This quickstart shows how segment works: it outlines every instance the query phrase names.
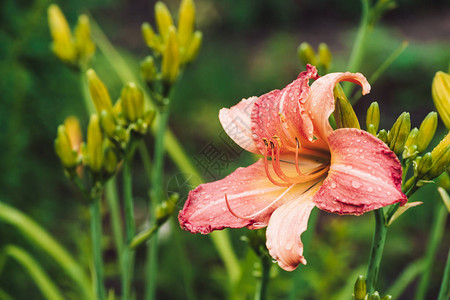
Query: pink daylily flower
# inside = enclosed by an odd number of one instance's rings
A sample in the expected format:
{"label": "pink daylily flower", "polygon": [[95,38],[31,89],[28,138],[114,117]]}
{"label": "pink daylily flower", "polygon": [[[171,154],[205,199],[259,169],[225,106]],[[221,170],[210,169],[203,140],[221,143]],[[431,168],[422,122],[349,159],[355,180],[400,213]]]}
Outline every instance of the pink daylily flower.
{"label": "pink daylily flower", "polygon": [[[182,228],[191,232],[206,234],[214,230],[245,227],[252,229],[267,227],[267,247],[270,254],[284,270],[292,271],[301,263],[306,264],[300,235],[306,230],[309,216],[314,206],[332,213],[357,215],[399,202],[404,205],[408,198],[401,192],[402,172],[400,163],[396,156],[381,140],[362,130],[351,128],[333,130],[328,121],[334,107],[333,87],[340,81],[349,81],[361,85],[363,94],[369,93],[370,87],[365,77],[358,73],[331,73],[319,78],[315,67],[308,65],[306,71],[301,73],[297,79],[281,90],[275,90],[261,96],[245,99],[229,109],[225,108],[220,111],[219,118],[227,134],[241,147],[251,152],[265,156],[251,166],[238,169],[228,176],[218,181],[200,185],[191,192],[178,218]],[[309,86],[309,79],[316,80]]]}

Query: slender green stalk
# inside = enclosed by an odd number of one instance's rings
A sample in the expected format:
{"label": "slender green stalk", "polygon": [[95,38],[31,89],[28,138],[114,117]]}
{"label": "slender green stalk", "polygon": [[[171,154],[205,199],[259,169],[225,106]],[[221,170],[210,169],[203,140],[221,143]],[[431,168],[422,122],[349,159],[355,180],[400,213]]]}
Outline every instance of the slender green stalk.
{"label": "slender green stalk", "polygon": [[[119,201],[117,194],[116,182],[115,178],[116,177],[112,178],[106,183],[105,188],[106,197],[108,204],[110,212],[111,219],[110,221],[113,233],[114,240],[118,258],[121,260],[122,258],[123,245],[123,241],[122,222],[120,214]],[[122,268],[121,263],[119,263],[119,268]]]}
{"label": "slender green stalk", "polygon": [[423,272],[425,265],[425,261],[422,259],[415,261],[408,266],[395,281],[388,290],[387,294],[391,295],[393,299],[398,299],[410,284]]}
{"label": "slender green stalk", "polygon": [[[347,69],[350,72],[354,72],[358,71],[362,61],[367,34],[369,22],[369,0],[361,0],[362,8],[362,16],[360,25],[354,42]],[[343,88],[346,95],[350,95],[351,90],[352,86],[350,84],[346,83]]]}
{"label": "slender green stalk", "polygon": [[159,228],[159,226],[153,225],[148,229],[141,232],[132,239],[129,246],[131,249],[135,249],[145,242],[149,240],[157,231]]}
{"label": "slender green stalk", "polygon": [[[6,245],[0,253],[0,274],[3,269],[7,258],[10,257],[16,260],[25,269],[35,282],[44,297],[49,300],[60,300],[64,299],[61,292],[58,288],[48,276],[36,260],[29,254],[23,249],[13,245]],[[0,293],[0,299],[5,299],[9,299],[7,295],[5,298],[3,298],[2,292]]]}
{"label": "slender green stalk", "polygon": [[450,249],[449,251],[445,268],[439,293],[438,298],[438,300],[444,300],[449,299],[450,295],[450,288],[449,290],[450,282]]}
{"label": "slender green stalk", "polygon": [[89,281],[83,269],[63,247],[41,227],[37,223],[21,212],[3,202],[0,202],[0,220],[14,226],[27,240],[53,258],[64,271],[76,284],[82,296],[79,298],[86,299],[93,299]]}
{"label": "slender green stalk", "polygon": [[372,86],[375,82],[386,70],[404,51],[407,47],[408,47],[409,43],[408,41],[404,41],[400,46],[400,47],[395,50],[378,68],[371,76],[369,79],[369,82]]}
{"label": "slender green stalk", "polygon": [[415,296],[414,300],[421,300],[425,299],[426,294],[428,286],[430,279],[432,268],[435,256],[439,245],[442,240],[445,228],[445,224],[447,219],[448,213],[446,208],[440,200],[436,205],[434,214],[433,218],[433,222],[432,226],[425,256],[425,268],[420,279],[418,287]]}
{"label": "slender green stalk", "polygon": [[102,248],[101,242],[102,238],[101,208],[100,195],[93,199],[90,207],[91,217],[91,231],[92,245],[94,268],[94,275],[93,280],[94,292],[99,300],[105,300],[105,294],[103,269]]}
{"label": "slender green stalk", "polygon": [[375,221],[375,229],[373,237],[371,252],[369,258],[368,268],[366,280],[367,282],[367,290],[369,293],[373,293],[377,282],[379,269],[385,242],[387,230],[385,223],[385,219],[383,209],[381,208],[374,211]]}
{"label": "slender green stalk", "polygon": [[[151,204],[152,210],[150,216],[154,217],[155,215],[156,206],[164,200],[163,189],[164,153],[165,155],[164,142],[165,133],[168,127],[169,111],[169,105],[167,105],[160,110],[159,118],[157,124],[158,128],[155,136],[154,155],[152,173],[152,179]],[[146,265],[147,278],[146,293],[146,300],[154,300],[156,296],[157,272],[158,266],[157,267],[158,239],[158,233],[155,231],[153,240],[148,249],[148,257]],[[153,218],[152,222],[154,226],[157,218]]]}
{"label": "slender green stalk", "polygon": [[264,256],[262,257],[261,258],[261,266],[262,268],[261,273],[261,277],[257,285],[257,286],[254,299],[257,300],[266,300],[267,298],[267,292],[270,275],[271,262],[269,258],[265,256]]}
{"label": "slender green stalk", "polygon": [[126,229],[126,244],[122,252],[122,296],[123,300],[127,300],[130,299],[132,275],[133,274],[134,256],[134,251],[132,251],[129,245],[135,234],[136,228],[135,230],[134,210],[132,190],[132,160],[136,144],[130,137],[131,140],[125,154],[123,165],[123,192],[124,210],[124,214]]}

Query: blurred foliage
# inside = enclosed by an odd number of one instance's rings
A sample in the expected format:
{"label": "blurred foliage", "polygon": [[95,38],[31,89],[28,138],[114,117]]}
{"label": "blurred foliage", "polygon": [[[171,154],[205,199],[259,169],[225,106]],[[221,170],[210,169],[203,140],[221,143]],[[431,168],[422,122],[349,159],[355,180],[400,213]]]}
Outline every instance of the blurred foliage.
{"label": "blurred foliage", "polygon": [[[0,2],[0,137],[0,201],[5,201],[26,212],[56,236],[84,265],[88,266],[89,252],[87,212],[80,199],[65,177],[52,147],[57,127],[69,114],[76,114],[87,125],[77,74],[60,63],[52,54],[46,16],[49,0],[24,1],[4,0]],[[217,1],[197,0],[200,25],[204,33],[204,46],[195,64],[185,72],[174,94],[170,124],[187,151],[193,158],[222,132],[217,116],[219,108],[232,106],[242,98],[261,94],[290,82],[303,68],[298,62],[296,50],[300,42],[309,41],[315,49],[320,42],[327,42],[334,56],[332,71],[345,70],[360,11],[359,1],[293,1],[241,1],[235,0]],[[398,8],[390,12],[373,33],[366,47],[367,54],[360,72],[369,77],[382,62],[406,39],[410,41],[410,46],[372,87],[372,93],[362,99],[354,108],[362,123],[365,111],[372,101],[378,101],[382,115],[380,128],[389,128],[400,112],[410,111],[412,125],[417,127],[429,111],[434,110],[431,94],[431,81],[437,70],[448,71],[450,41],[435,22],[449,19],[449,12],[442,9],[449,1],[398,1]],[[273,267],[278,276],[270,281],[268,298],[287,298],[295,282],[299,282],[297,297],[303,299],[349,299],[349,294],[340,290],[352,291],[356,273],[367,261],[373,227],[372,216],[352,217],[337,217],[320,211],[316,231],[306,249],[307,266],[301,266],[292,274]],[[182,232],[175,221],[162,229],[158,290],[158,299],[186,299],[184,285],[191,283],[199,299],[223,299],[226,292],[224,272],[209,238]],[[71,0],[59,3],[73,27],[78,13],[89,10],[115,44],[119,46],[135,71],[147,50],[139,32],[142,21],[154,21],[150,9],[155,4],[149,1],[80,1]],[[386,290],[408,264],[423,255],[433,209],[439,198],[434,186],[430,185],[419,191],[412,200],[423,200],[424,204],[409,211],[390,228],[380,274],[380,290]],[[18,300],[40,294],[29,279],[13,262],[7,262],[7,271],[0,274],[0,287]],[[234,245],[246,268],[240,288],[243,295],[252,294],[255,282],[253,272],[257,267],[257,258],[240,239],[246,229],[231,231]],[[122,87],[119,79],[100,53],[93,59],[95,68],[113,95],[118,95]],[[2,224],[0,228],[0,245],[14,243],[26,248],[30,247],[17,233]],[[71,283],[59,279],[55,266],[35,249],[30,249],[59,286],[66,287]],[[232,160],[220,176],[228,174],[238,166],[251,163],[254,159],[250,154],[243,154]],[[433,270],[429,296],[436,297],[443,266],[437,263]],[[108,288],[117,288],[120,283],[115,270],[106,266]],[[445,235],[436,261],[444,261],[450,241],[450,235]],[[145,178],[136,181],[136,197],[146,197]],[[138,295],[143,289],[143,272],[138,262],[136,284]],[[179,172],[169,162],[166,173],[166,183]],[[188,266],[179,266],[179,255],[185,255],[192,263]],[[183,249],[170,237],[174,234],[179,235],[187,247]],[[422,29],[415,36],[407,27],[413,22]],[[411,299],[414,290],[412,286],[401,299]],[[104,252],[106,261],[115,256],[114,250]],[[445,129],[440,123],[436,136],[441,138]],[[109,231],[108,214],[105,210],[105,233]],[[167,5],[172,9],[178,5],[178,1],[170,0]],[[145,255],[144,251],[137,251],[137,261]],[[136,159],[136,173],[141,171],[140,162]],[[147,211],[145,205],[138,206],[138,211]],[[430,148],[439,142],[436,137]],[[423,29],[428,37],[423,40]]]}

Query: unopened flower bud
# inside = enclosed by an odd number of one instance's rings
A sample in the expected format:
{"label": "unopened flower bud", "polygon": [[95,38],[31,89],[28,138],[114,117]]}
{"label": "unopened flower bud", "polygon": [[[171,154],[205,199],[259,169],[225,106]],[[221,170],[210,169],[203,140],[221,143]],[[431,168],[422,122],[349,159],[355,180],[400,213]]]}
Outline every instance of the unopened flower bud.
{"label": "unopened flower bud", "polygon": [[157,206],[156,211],[156,221],[157,225],[162,225],[171,215],[175,209],[179,198],[179,194],[178,193],[174,193],[170,195],[168,200],[164,201],[159,205]]}
{"label": "unopened flower bud", "polygon": [[428,174],[429,179],[433,179],[439,176],[449,167],[450,163],[450,146],[449,142],[450,142],[449,134],[432,150],[431,154],[433,158],[433,164]]}
{"label": "unopened flower bud", "polygon": [[441,118],[446,127],[446,128],[450,130],[450,74],[439,71],[436,74],[433,80],[432,87],[432,94],[434,103]]}
{"label": "unopened flower bud", "polygon": [[337,128],[356,128],[360,129],[360,125],[352,106],[348,100],[344,92],[339,84],[334,87],[335,103],[335,111],[333,112],[336,122]]}
{"label": "unopened flower bud", "polygon": [[115,117],[119,117],[122,113],[122,104],[121,99],[118,99],[114,105],[113,108],[113,113]]}
{"label": "unopened flower bud", "polygon": [[73,169],[77,164],[77,153],[73,149],[68,135],[66,129],[64,125],[59,125],[57,131],[57,137],[55,140],[55,150],[61,161],[61,162],[66,169]]}
{"label": "unopened flower bud", "polygon": [[118,163],[118,157],[116,152],[112,147],[108,147],[105,149],[104,156],[103,167],[107,174],[111,175],[115,173]]}
{"label": "unopened flower bud", "polygon": [[168,38],[169,32],[169,28],[173,25],[173,21],[170,12],[167,7],[163,2],[159,1],[155,4],[155,17],[159,33],[163,40],[165,42]]}
{"label": "unopened flower bud", "polygon": [[156,114],[154,110],[147,110],[144,114],[143,121],[148,125],[146,126],[151,126]]}
{"label": "unopened flower bud", "polygon": [[173,84],[178,77],[180,62],[179,50],[175,27],[171,26],[169,29],[168,38],[163,54],[162,65],[161,69],[162,73],[162,78],[166,83]]}
{"label": "unopened flower bud", "polygon": [[194,61],[198,55],[199,52],[202,44],[202,33],[199,31],[195,31],[191,40],[187,47],[185,52],[182,58],[182,63],[188,63]]}
{"label": "unopened flower bud", "polygon": [[369,124],[369,126],[367,128],[367,132],[368,132],[373,135],[376,136],[377,134],[377,132],[374,125],[373,124]]}
{"label": "unopened flower bud", "polygon": [[75,116],[68,116],[64,121],[64,125],[71,145],[72,149],[78,152],[80,151],[80,147],[82,142],[82,135],[81,128],[80,124],[78,120]]}
{"label": "unopened flower bud", "polygon": [[377,135],[377,137],[385,143],[388,144],[388,139],[389,135],[387,131],[384,129],[382,129],[382,131],[381,129]]}
{"label": "unopened flower bud", "polygon": [[180,6],[179,10],[178,29],[178,39],[180,47],[186,47],[190,41],[192,37],[194,29],[195,19],[195,6],[193,0],[182,0]]}
{"label": "unopened flower bud", "polygon": [[370,295],[368,299],[371,300],[380,300],[380,296],[378,292],[376,290],[374,293]]}
{"label": "unopened flower bud", "polygon": [[430,169],[433,164],[433,160],[432,155],[429,151],[422,156],[423,157],[415,159],[416,164],[413,166],[417,166],[415,170],[415,176],[419,178],[423,178],[430,170]]}
{"label": "unopened flower bud", "polygon": [[380,113],[379,106],[377,102],[372,102],[367,111],[366,122],[367,129],[371,123],[374,127],[376,133],[377,132],[379,127],[380,119]]}
{"label": "unopened flower bud", "polygon": [[419,153],[424,151],[428,146],[434,136],[437,126],[437,113],[435,112],[430,112],[421,124],[419,130],[419,134],[417,138],[417,149]]}
{"label": "unopened flower bud", "polygon": [[142,117],[144,112],[144,98],[143,93],[141,89],[137,87],[135,83],[128,83],[122,90],[121,97],[122,109],[124,116],[128,121],[132,123],[136,121],[137,119]]}
{"label": "unopened flower bud", "polygon": [[96,173],[100,171],[102,167],[103,161],[103,138],[100,126],[99,117],[95,114],[91,114],[90,121],[88,126],[87,143],[87,158],[88,164],[91,170]]}
{"label": "unopened flower bud", "polygon": [[80,15],[78,19],[77,25],[75,29],[75,40],[78,53],[78,57],[83,63],[87,63],[95,53],[95,45],[91,37],[91,31],[90,27],[89,18],[85,15]]}
{"label": "unopened flower bud", "polygon": [[306,65],[307,64],[316,65],[316,55],[314,50],[309,43],[305,42],[304,42],[299,45],[299,46],[297,50],[298,58],[299,56],[300,61]]}
{"label": "unopened flower bud", "polygon": [[392,300],[392,296],[391,295],[387,295],[383,297],[382,300]]}
{"label": "unopened flower bud", "polygon": [[405,158],[413,159],[420,153],[416,150],[418,149],[417,144],[417,139],[419,135],[419,129],[415,128],[413,128],[410,132],[404,146],[404,150],[402,155],[404,160]]}
{"label": "unopened flower bud", "polygon": [[53,4],[48,7],[48,20],[49,26],[53,41],[52,45],[52,49],[56,56],[62,60],[62,61],[74,64],[77,58],[77,52],[74,43],[71,30],[66,19],[64,15],[58,6]]}
{"label": "unopened flower bud", "polygon": [[318,49],[318,54],[320,62],[324,69],[324,72],[327,73],[330,68],[332,60],[332,56],[331,52],[328,47],[326,43],[320,43]]}
{"label": "unopened flower bud", "polygon": [[153,57],[152,56],[148,56],[142,61],[141,66],[141,74],[143,78],[146,82],[150,83],[154,82],[157,78],[157,71],[155,66]]}
{"label": "unopened flower bud", "polygon": [[114,138],[116,128],[117,124],[112,114],[104,110],[103,110],[100,115],[100,123],[102,128],[106,134],[109,138]]}
{"label": "unopened flower bud", "polygon": [[149,47],[159,53],[161,52],[161,44],[160,39],[154,31],[152,27],[149,23],[145,22],[146,23],[143,23],[141,28],[143,37],[148,47]]}
{"label": "unopened flower bud", "polygon": [[87,74],[89,88],[91,97],[98,113],[100,114],[103,110],[110,112],[112,111],[112,104],[110,96],[106,87],[99,77],[97,75],[93,69],[89,69],[86,74]]}
{"label": "unopened flower bud", "polygon": [[364,300],[367,292],[366,282],[364,277],[363,275],[359,275],[355,283],[354,288],[354,300]]}
{"label": "unopened flower bud", "polygon": [[410,116],[408,112],[403,112],[399,117],[389,132],[388,139],[390,149],[396,154],[398,155],[402,153],[404,145],[409,134],[411,125],[410,120]]}

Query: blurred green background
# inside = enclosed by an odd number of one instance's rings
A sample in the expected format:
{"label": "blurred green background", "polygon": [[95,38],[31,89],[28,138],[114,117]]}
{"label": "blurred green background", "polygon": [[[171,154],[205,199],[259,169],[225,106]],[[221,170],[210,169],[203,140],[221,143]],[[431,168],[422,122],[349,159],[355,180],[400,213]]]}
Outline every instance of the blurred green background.
{"label": "blurred green background", "polygon": [[[296,50],[300,43],[306,41],[316,47],[321,42],[327,42],[334,56],[332,71],[345,71],[360,16],[360,1],[293,1],[260,0],[256,1],[223,0],[219,1],[197,0],[198,28],[204,32],[204,44],[197,61],[184,72],[174,94],[170,125],[194,163],[200,157],[203,149],[214,142],[223,152],[238,148],[228,140],[223,140],[223,132],[217,116],[220,108],[233,106],[241,99],[283,87],[294,79],[304,67],[298,61]],[[83,104],[78,75],[56,59],[51,51],[46,9],[52,1],[44,0],[31,1],[1,0],[0,9],[0,199],[27,213],[49,231],[82,263],[89,266],[89,215],[80,195],[65,177],[53,147],[57,126],[70,114],[78,115],[85,131],[88,118]],[[405,40],[411,42],[407,49],[372,87],[372,92],[359,101],[355,109],[363,125],[367,108],[372,101],[378,101],[382,112],[381,128],[389,129],[399,114],[404,111],[410,111],[413,126],[418,126],[429,111],[435,110],[431,96],[431,81],[436,71],[448,71],[450,58],[450,1],[411,1],[401,0],[396,9],[387,13],[370,36],[364,61],[359,71],[369,77],[384,60]],[[373,217],[369,214],[359,217],[344,217],[318,212],[318,224],[305,251],[308,264],[291,273],[273,267],[275,277],[269,284],[269,299],[284,299],[295,285],[298,290],[298,299],[351,299],[352,285],[358,274],[364,274],[372,237]],[[226,276],[216,252],[207,236],[195,235],[182,231],[175,220],[162,228],[158,286],[158,299],[186,299],[185,284],[191,284],[197,299],[226,299]],[[139,61],[150,53],[141,37],[140,26],[145,20],[154,23],[153,8],[155,1],[66,0],[58,3],[73,27],[79,13],[89,12],[129,63],[130,68],[137,71]],[[380,272],[379,289],[385,293],[404,268],[424,254],[433,217],[433,208],[439,200],[435,185],[428,185],[411,199],[425,202],[401,217],[390,229]],[[28,276],[14,261],[8,261],[0,275],[0,287],[17,299],[40,299],[40,293]],[[33,247],[11,227],[0,222],[0,247],[12,243],[24,247],[38,259],[58,285],[70,290],[70,284],[50,259]],[[250,299],[254,289],[254,266],[257,260],[240,238],[247,230],[230,230],[236,251],[247,267],[241,293]],[[148,184],[137,156],[135,170],[136,215],[139,228],[145,226]],[[108,87],[113,98],[117,98],[122,85],[119,77],[101,52],[97,51],[92,65]],[[433,269],[427,299],[434,299],[437,294],[450,241],[450,236],[446,234],[440,245]],[[221,179],[238,166],[250,164],[255,158],[245,152],[229,156],[222,169],[199,170],[208,179]],[[113,262],[115,258],[112,239],[104,237],[107,287],[118,289],[120,280]],[[143,271],[139,264],[145,253],[138,250],[135,286],[139,296],[143,288]],[[168,158],[165,181],[168,186],[179,172]],[[185,256],[190,263],[185,270],[189,275],[187,279],[180,270],[180,256]],[[400,299],[411,299],[418,281],[414,281]],[[179,1],[167,0],[166,3],[173,13],[178,10]],[[109,233],[108,211],[104,211],[104,232]],[[440,138],[446,132],[440,122],[436,136]],[[145,142],[152,146],[153,138],[149,135]]]}

